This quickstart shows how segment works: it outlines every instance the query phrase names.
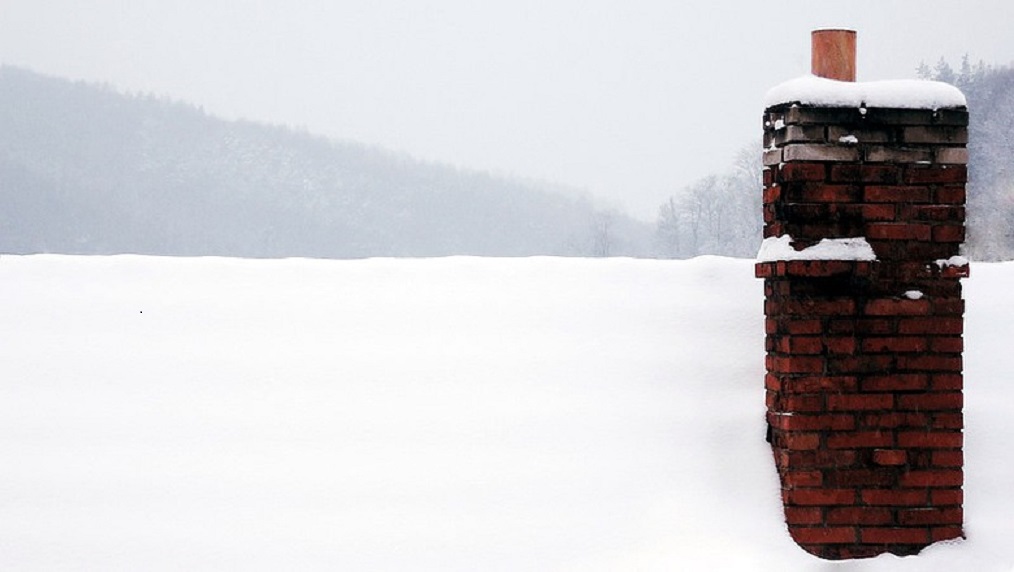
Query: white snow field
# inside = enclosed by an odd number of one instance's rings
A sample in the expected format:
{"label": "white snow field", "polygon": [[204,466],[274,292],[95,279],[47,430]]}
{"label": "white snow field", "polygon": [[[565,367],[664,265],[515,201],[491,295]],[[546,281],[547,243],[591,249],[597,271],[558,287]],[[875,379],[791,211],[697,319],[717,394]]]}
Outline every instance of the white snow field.
{"label": "white snow field", "polygon": [[764,435],[762,282],[753,277],[753,261],[705,257],[687,261],[461,258],[353,261],[4,255],[0,265],[0,570],[421,570],[454,571],[811,570],[1014,571],[1014,264],[974,264],[966,286],[966,541],[935,545],[916,557],[830,563],[811,557],[792,544],[783,524],[776,474]]}

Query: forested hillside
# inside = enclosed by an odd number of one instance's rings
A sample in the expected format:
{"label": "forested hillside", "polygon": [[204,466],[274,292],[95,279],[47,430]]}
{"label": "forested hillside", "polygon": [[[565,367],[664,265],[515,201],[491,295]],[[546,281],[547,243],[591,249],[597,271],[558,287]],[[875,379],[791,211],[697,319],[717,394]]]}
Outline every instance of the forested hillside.
{"label": "forested hillside", "polygon": [[[331,140],[287,128],[213,118],[194,106],[143,95],[126,96],[110,88],[50,78],[17,68],[2,67],[0,77],[0,252],[121,253],[271,257],[300,256],[337,258],[471,254],[495,256],[546,255],[598,256],[621,255],[685,258],[708,253],[752,258],[760,240],[760,161],[756,146],[746,146],[726,172],[703,178],[677,191],[660,207],[655,230],[618,212],[603,210],[577,195],[546,185],[429,163],[353,142]],[[953,83],[965,92],[970,110],[967,254],[978,260],[1014,259],[1014,70],[964,62],[956,71],[944,61],[918,68],[920,77]]]}
{"label": "forested hillside", "polygon": [[597,209],[588,201],[543,185],[413,160],[408,157],[354,143],[330,140],[282,127],[216,119],[195,107],[149,96],[126,96],[110,88],[49,78],[19,68],[2,67],[0,75],[0,252],[17,253],[51,252],[92,254],[127,253],[261,257],[330,257],[476,255],[650,255],[649,226],[614,212]]}

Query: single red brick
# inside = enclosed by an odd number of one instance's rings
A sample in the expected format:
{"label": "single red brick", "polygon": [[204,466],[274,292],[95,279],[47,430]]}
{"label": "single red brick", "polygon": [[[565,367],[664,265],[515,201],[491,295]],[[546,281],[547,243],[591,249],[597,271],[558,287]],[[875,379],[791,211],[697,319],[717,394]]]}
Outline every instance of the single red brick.
{"label": "single red brick", "polygon": [[887,552],[886,547],[875,545],[825,545],[820,548],[833,549],[833,553],[823,553],[819,556],[825,559],[832,560],[853,560],[870,558],[875,557]]}
{"label": "single red brick", "polygon": [[938,373],[931,376],[931,388],[935,391],[961,391],[963,388],[963,378],[962,374],[956,373]]}
{"label": "single red brick", "polygon": [[927,528],[878,528],[863,528],[860,530],[861,542],[867,544],[928,544],[929,537]]}
{"label": "single red brick", "polygon": [[964,534],[960,526],[948,527],[943,527],[937,526],[930,529],[932,542],[938,542],[960,538],[964,538]]}
{"label": "single red brick", "polygon": [[781,390],[781,378],[769,373],[765,375],[765,389],[776,392]]}
{"label": "single red brick", "polygon": [[837,507],[828,509],[826,520],[827,524],[834,525],[878,525],[893,524],[893,519],[892,511],[886,508],[862,507]]}
{"label": "single red brick", "polygon": [[781,197],[781,192],[782,188],[778,185],[773,185],[764,188],[763,193],[763,202],[766,204],[771,204],[777,202]]}
{"label": "single red brick", "polygon": [[862,182],[861,171],[861,166],[858,164],[831,164],[829,182],[848,182],[857,183]]}
{"label": "single red brick", "polygon": [[957,487],[962,485],[963,481],[963,471],[959,469],[938,469],[936,470],[912,471],[900,476],[900,486],[905,487]]}
{"label": "single red brick", "polygon": [[771,318],[765,318],[765,333],[770,335],[778,333],[779,325],[778,320]]}
{"label": "single red brick", "polygon": [[833,394],[827,396],[827,407],[829,411],[857,411],[880,410],[887,410],[892,408],[894,404],[893,396],[888,394],[861,394]]}
{"label": "single red brick", "polygon": [[817,506],[850,505],[854,503],[856,499],[856,490],[850,489],[814,488],[816,489],[795,489],[782,492],[788,499],[787,504],[791,505],[806,506]]}
{"label": "single red brick", "polygon": [[963,266],[947,266],[941,269],[940,270],[940,277],[953,279],[960,278],[966,278],[970,276],[970,268],[968,264]]}
{"label": "single red brick", "polygon": [[924,262],[903,262],[903,260],[911,260],[908,251],[916,250],[921,245],[928,245],[932,243],[908,241],[871,241],[871,245],[877,255],[883,258],[895,261],[890,269],[883,273],[881,277],[889,277],[899,282],[917,282],[934,277],[933,268]]}
{"label": "single red brick", "polygon": [[818,185],[808,185],[799,189],[799,201],[807,203],[843,203],[854,202],[858,197],[859,191],[858,187],[849,185],[841,185],[822,184]]}
{"label": "single red brick", "polygon": [[780,402],[784,411],[789,412],[818,412],[824,410],[823,396],[819,395],[788,395],[781,397]]}
{"label": "single red brick", "polygon": [[886,487],[892,485],[895,481],[895,476],[896,470],[879,468],[870,469],[837,469],[827,472],[825,479],[825,484],[834,487],[865,487],[869,486]]}
{"label": "single red brick", "polygon": [[811,468],[820,469],[828,467],[847,467],[856,465],[860,457],[855,450],[837,450],[820,449],[811,451],[795,451],[781,450],[778,460],[780,467],[791,467],[795,469]]}
{"label": "single red brick", "polygon": [[961,335],[963,331],[963,319],[959,318],[921,317],[910,317],[899,320],[898,325],[898,333],[904,335],[932,334],[941,335]]}
{"label": "single red brick", "polygon": [[900,179],[901,171],[899,167],[892,165],[870,165],[848,164],[832,164],[830,178],[831,182],[844,182],[886,184],[896,184]]}
{"label": "single red brick", "polygon": [[782,384],[784,389],[787,393],[815,393],[827,391],[844,392],[854,392],[857,388],[857,381],[856,377],[848,376],[807,376],[803,377],[792,377],[784,379]]}
{"label": "single red brick", "polygon": [[795,335],[808,334],[820,334],[822,331],[822,325],[820,319],[793,319],[785,321],[785,329],[787,333]]}
{"label": "single red brick", "polygon": [[963,417],[960,411],[956,412],[950,411],[952,412],[939,412],[932,415],[931,427],[934,429],[950,429],[959,430],[963,428]]}
{"label": "single red brick", "polygon": [[929,415],[923,413],[903,412],[890,412],[886,413],[873,413],[864,415],[860,420],[860,426],[870,428],[887,428],[910,427],[925,427],[929,425],[930,419]]}
{"label": "single red brick", "polygon": [[932,452],[932,465],[939,467],[963,467],[963,452],[959,450],[940,450]]}
{"label": "single red brick", "polygon": [[824,339],[824,344],[830,354],[854,354],[857,346],[855,338],[851,337],[829,337]]}
{"label": "single red brick", "polygon": [[817,277],[825,277],[851,273],[855,267],[855,263],[850,261],[819,260],[809,261],[790,261],[787,266],[786,271],[788,276]]}
{"label": "single red brick", "polygon": [[868,301],[864,307],[864,314],[872,316],[924,316],[930,314],[931,308],[930,300],[924,299],[913,300],[911,299],[876,299]]}
{"label": "single red brick", "polygon": [[904,353],[925,352],[929,346],[926,338],[916,337],[891,337],[889,338],[868,338],[863,341],[862,346],[863,352],[870,353]]}
{"label": "single red brick", "polygon": [[962,372],[962,355],[937,354],[934,355],[898,356],[897,366],[899,370],[908,371],[919,371]]}
{"label": "single red brick", "polygon": [[826,174],[825,164],[821,163],[794,162],[782,165],[780,169],[780,179],[784,181],[824,181]]}
{"label": "single red brick", "polygon": [[768,410],[781,409],[781,397],[779,393],[769,390],[765,392],[765,404]]}
{"label": "single red brick", "polygon": [[940,507],[951,505],[961,505],[963,502],[963,491],[960,489],[934,489],[930,491],[930,501],[932,505]]}
{"label": "single red brick", "polygon": [[819,487],[822,483],[822,475],[821,471],[813,470],[804,470],[800,471],[789,471],[783,474],[782,478],[783,486],[787,488],[814,487]]}
{"label": "single red brick", "polygon": [[930,351],[941,353],[961,353],[964,349],[963,339],[959,336],[949,336],[947,337],[934,337],[930,338]]}
{"label": "single red brick", "polygon": [[929,382],[927,374],[894,374],[896,375],[877,376],[873,376],[865,378],[861,381],[861,387],[864,392],[905,391],[925,390]]}
{"label": "single red brick", "polygon": [[959,392],[931,392],[922,394],[912,394],[898,395],[898,410],[935,411],[960,410],[963,406],[963,395]]}
{"label": "single red brick", "polygon": [[873,460],[874,464],[882,466],[901,466],[907,464],[908,456],[906,451],[897,449],[876,449],[873,453]]}
{"label": "single red brick", "polygon": [[945,508],[927,508],[905,509],[898,511],[898,520],[899,524],[912,526],[925,525],[940,525],[955,524],[960,525],[963,520],[963,512],[961,507],[949,507]]}
{"label": "single red brick", "polygon": [[826,439],[827,447],[831,449],[883,448],[893,446],[894,442],[894,436],[891,432],[883,431],[851,431],[847,432],[829,434]]}
{"label": "single red brick", "polygon": [[854,300],[845,298],[840,299],[820,300],[811,299],[789,300],[783,305],[782,310],[787,314],[801,316],[836,316],[854,314],[856,307]]}
{"label": "single red brick", "polygon": [[931,195],[929,187],[907,186],[871,186],[864,188],[864,201],[870,203],[926,203],[930,202]]}
{"label": "single red brick", "polygon": [[900,205],[900,218],[904,220],[921,220],[941,222],[960,222],[965,220],[965,210],[963,206],[920,205]]}
{"label": "single red brick", "polygon": [[876,318],[878,319],[862,318],[859,319],[833,319],[829,321],[828,330],[828,334],[847,334],[870,335],[888,335],[894,333],[895,327],[895,320]]}
{"label": "single red brick", "polygon": [[783,434],[784,446],[790,450],[816,450],[820,445],[820,435],[817,433],[804,433],[788,432]]}
{"label": "single red brick", "polygon": [[810,431],[833,430],[852,430],[855,426],[855,418],[851,415],[834,415],[826,414],[814,415],[795,414],[791,415],[779,415],[772,424],[777,429],[789,431]]}
{"label": "single red brick", "polygon": [[929,432],[907,431],[898,433],[898,443],[899,447],[916,448],[949,449],[962,447],[963,437],[961,432],[949,432],[937,431]]}
{"label": "single red brick", "polygon": [[820,337],[791,336],[785,339],[785,349],[778,349],[786,353],[799,354],[818,355],[822,353],[823,347]]}
{"label": "single red brick", "polygon": [[893,367],[895,356],[888,354],[866,354],[862,355],[851,356],[841,355],[830,355],[827,359],[827,372],[835,374],[864,374],[874,372],[879,372],[888,371]]}
{"label": "single red brick", "polygon": [[959,316],[963,314],[965,309],[965,300],[958,298],[938,298],[931,301],[933,315],[942,316],[946,315],[951,316]]}
{"label": "single red brick", "polygon": [[790,506],[785,508],[786,523],[790,525],[811,525],[823,523],[823,510],[819,507],[800,507]]}
{"label": "single red brick", "polygon": [[920,506],[927,504],[928,496],[927,491],[923,489],[910,490],[898,489],[870,489],[861,491],[861,498],[863,503],[873,506]]}
{"label": "single red brick", "polygon": [[776,356],[773,361],[771,372],[776,373],[790,374],[799,373],[822,373],[824,370],[824,360],[819,357],[810,357],[790,356],[784,357],[780,356]]}
{"label": "single red brick", "polygon": [[893,184],[899,182],[901,175],[901,168],[891,165],[863,165],[861,170],[862,182],[867,183]]}
{"label": "single red brick", "polygon": [[861,211],[863,219],[869,221],[892,221],[897,220],[897,216],[895,204],[891,203],[880,203],[878,204],[865,204],[861,206]]}
{"label": "single red brick", "polygon": [[925,166],[909,165],[905,170],[903,181],[907,184],[931,184],[964,183],[967,179],[967,170],[965,165],[949,165]]}
{"label": "single red brick", "polygon": [[767,210],[765,210],[765,222],[767,223],[763,230],[764,232],[764,238],[780,237],[786,234],[784,222],[768,221]]}
{"label": "single red brick", "polygon": [[947,186],[947,187],[936,188],[935,197],[936,202],[944,204],[948,204],[963,205],[966,201],[966,190],[964,186]]}
{"label": "single red brick", "polygon": [[906,223],[902,222],[900,223],[871,223],[867,225],[866,230],[867,238],[874,240],[912,240],[927,241],[931,240],[932,236],[931,226],[927,224]]}
{"label": "single red brick", "polygon": [[824,526],[816,527],[809,527],[791,526],[789,530],[792,537],[798,544],[850,544],[856,542],[856,533],[855,528],[849,527],[828,527]]}
{"label": "single red brick", "polygon": [[965,241],[965,229],[963,225],[937,225],[932,228],[932,241],[939,243],[948,243],[946,242],[960,243]]}

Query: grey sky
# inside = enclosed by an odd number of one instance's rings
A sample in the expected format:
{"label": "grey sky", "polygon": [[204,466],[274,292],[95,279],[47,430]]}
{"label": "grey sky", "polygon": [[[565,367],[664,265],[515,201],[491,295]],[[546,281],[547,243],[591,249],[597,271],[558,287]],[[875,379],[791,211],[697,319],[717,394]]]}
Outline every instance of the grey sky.
{"label": "grey sky", "polygon": [[920,60],[933,64],[942,55],[957,64],[963,54],[1000,65],[1014,61],[1014,2],[1003,0],[968,2],[857,0],[836,3],[807,0],[672,1],[518,0],[492,2],[455,0],[248,0],[4,0],[0,5],[0,61],[49,74],[109,83],[123,90],[151,92],[199,104],[212,113],[304,127],[313,132],[380,145],[425,159],[551,181],[583,189],[647,220],[668,194],[702,176],[726,168],[738,149],[759,137],[762,96],[772,85],[809,72],[809,30],[847,26],[859,30],[859,80],[911,77]]}

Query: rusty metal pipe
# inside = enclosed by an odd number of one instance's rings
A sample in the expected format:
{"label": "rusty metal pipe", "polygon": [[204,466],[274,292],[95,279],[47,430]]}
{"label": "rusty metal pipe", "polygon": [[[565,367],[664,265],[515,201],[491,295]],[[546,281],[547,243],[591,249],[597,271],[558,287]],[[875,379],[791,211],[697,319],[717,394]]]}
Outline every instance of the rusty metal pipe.
{"label": "rusty metal pipe", "polygon": [[814,30],[811,35],[811,70],[813,75],[820,77],[834,80],[852,82],[856,81],[856,34],[855,30],[833,29]]}

